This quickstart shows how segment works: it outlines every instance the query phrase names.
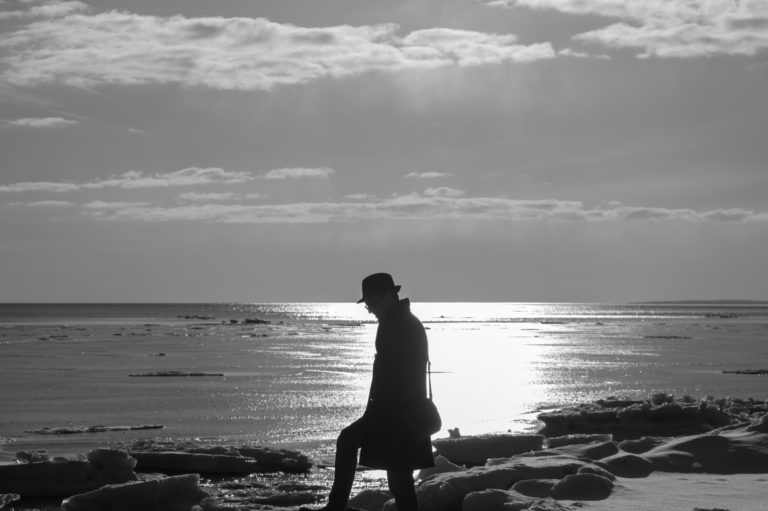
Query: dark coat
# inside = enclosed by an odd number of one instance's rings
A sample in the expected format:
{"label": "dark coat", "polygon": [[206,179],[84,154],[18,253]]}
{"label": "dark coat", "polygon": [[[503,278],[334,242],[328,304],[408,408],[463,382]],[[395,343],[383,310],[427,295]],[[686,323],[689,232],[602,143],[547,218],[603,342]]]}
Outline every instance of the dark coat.
{"label": "dark coat", "polygon": [[393,305],[379,323],[376,339],[376,352],[368,404],[363,419],[364,425],[360,459],[360,464],[371,468],[410,470],[434,466],[431,441],[428,436],[415,437],[410,421],[414,408],[422,405],[426,396],[426,368],[428,360],[428,348],[426,332],[421,322],[411,313],[409,299],[404,299]]}

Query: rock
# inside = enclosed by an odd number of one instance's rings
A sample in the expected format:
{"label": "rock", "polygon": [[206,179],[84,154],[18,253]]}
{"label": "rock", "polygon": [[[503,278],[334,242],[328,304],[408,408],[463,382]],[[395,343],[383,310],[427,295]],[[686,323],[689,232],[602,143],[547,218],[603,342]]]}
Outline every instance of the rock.
{"label": "rock", "polygon": [[658,437],[643,437],[639,439],[629,440],[625,440],[619,443],[618,446],[621,450],[635,454],[641,454],[663,443],[665,441]]}
{"label": "rock", "polygon": [[219,455],[182,452],[148,452],[132,451],[132,455],[137,461],[137,471],[158,471],[166,473],[230,474],[245,475],[258,471],[257,464],[254,460],[239,456]]}
{"label": "rock", "polygon": [[128,431],[143,430],[162,429],[165,427],[161,425],[147,425],[125,426],[111,426],[95,425],[93,426],[71,427],[58,427],[54,428],[46,427],[34,430],[31,432],[36,434],[53,435],[81,434],[88,433],[100,433],[107,432]]}
{"label": "rock", "polygon": [[768,413],[766,415],[750,424],[745,430],[749,432],[753,432],[768,433]]}
{"label": "rock", "polygon": [[589,473],[599,475],[604,477],[612,481],[616,479],[615,475],[600,467],[596,465],[585,465],[578,469],[577,473]]}
{"label": "rock", "polygon": [[767,411],[764,405],[753,401],[741,402],[725,398],[717,400],[711,397],[696,403],[687,395],[680,401],[665,393],[653,394],[651,401],[638,402],[634,401],[620,401],[615,399],[601,400],[577,407],[539,414],[538,418],[545,424],[540,433],[548,437],[557,437],[562,435],[612,433],[617,440],[631,439],[643,436],[674,436],[704,433],[726,425],[741,423],[754,419],[757,414],[763,414]]}
{"label": "rock", "polygon": [[536,500],[511,490],[489,489],[468,494],[465,498],[462,505],[462,511],[510,511],[528,509]]}
{"label": "rock", "polygon": [[465,471],[466,467],[451,463],[448,459],[441,455],[438,454],[434,456],[435,467],[423,469],[418,473],[418,479],[422,481],[438,473]]}
{"label": "rock", "polygon": [[547,450],[541,452],[555,452],[560,454],[593,460],[601,459],[615,454],[619,452],[618,446],[613,442],[603,442],[587,444],[576,444],[566,445]]}
{"label": "rock", "polygon": [[436,439],[432,442],[438,454],[442,455],[453,463],[473,466],[482,465],[490,458],[505,458],[518,454],[542,449],[544,437],[540,435],[521,435],[502,434],[498,435],[486,435]]}
{"label": "rock", "polygon": [[573,507],[562,504],[557,501],[550,499],[545,499],[534,502],[528,509],[528,511],[573,511]]}
{"label": "rock", "polygon": [[130,374],[129,377],[211,377],[209,376],[217,377],[221,377],[225,375],[222,373],[188,372],[172,370],[162,371],[142,373]]}
{"label": "rock", "polygon": [[700,472],[702,468],[693,455],[687,452],[674,450],[669,450],[647,453],[643,456],[653,463],[655,470],[666,472],[686,473],[689,472]]}
{"label": "rock", "polygon": [[366,511],[380,511],[388,501],[392,500],[393,496],[391,492],[383,490],[372,490],[368,489],[360,492],[354,496],[349,501],[348,506]]}
{"label": "rock", "polygon": [[619,452],[618,454],[599,460],[597,464],[613,474],[620,477],[634,478],[647,477],[655,468],[653,463],[648,459],[638,455],[629,453]]}
{"label": "rock", "polygon": [[754,375],[768,375],[768,369],[743,369],[741,370],[723,370],[722,373],[725,374]]}
{"label": "rock", "polygon": [[556,479],[561,479],[567,475],[577,473],[580,468],[587,466],[595,466],[590,462],[565,455],[555,454],[550,454],[546,456],[540,456],[541,453],[537,452],[524,455],[520,455],[507,459],[499,459],[489,460],[487,467],[492,468],[499,466],[504,467],[513,468],[512,476],[515,481],[527,479],[547,479],[551,478]]}
{"label": "rock", "polygon": [[612,480],[597,474],[582,473],[567,476],[555,484],[551,492],[551,496],[558,500],[602,500],[608,498],[613,490],[614,484]]}
{"label": "rock", "polygon": [[557,479],[531,479],[529,480],[524,480],[516,482],[510,489],[528,497],[544,498],[549,496],[552,489],[558,481]]}
{"label": "rock", "polygon": [[571,435],[567,435],[549,438],[546,439],[546,444],[548,448],[553,448],[565,445],[584,444],[588,444],[598,442],[609,442],[613,441],[613,434],[573,434]]}
{"label": "rock", "polygon": [[732,420],[730,414],[723,410],[719,406],[712,404],[708,404],[702,403],[699,408],[699,413],[701,417],[718,427],[731,424]]}
{"label": "rock", "polygon": [[91,451],[85,456],[93,469],[102,474],[105,480],[110,483],[121,483],[136,479],[134,471],[137,463],[135,458],[129,456],[127,452],[120,450],[104,448],[98,448]]}
{"label": "rock", "polygon": [[245,324],[270,324],[270,321],[269,321],[256,318],[251,319],[247,318],[243,320],[244,325]]}
{"label": "rock", "polygon": [[168,478],[148,481],[140,481],[114,485],[109,485],[96,490],[74,496],[66,499],[62,502],[61,511],[136,511],[145,510],[186,511],[209,495],[198,488],[199,477],[196,473]]}
{"label": "rock", "polygon": [[666,403],[671,403],[674,398],[666,393],[654,393],[651,398],[651,403],[655,405],[660,405]]}
{"label": "rock", "polygon": [[208,497],[202,499],[199,504],[191,507],[189,511],[251,511],[251,508],[230,503],[223,503],[213,498]]}
{"label": "rock", "polygon": [[16,459],[21,462],[26,463],[42,462],[51,461],[51,457],[47,450],[41,450],[31,451],[21,451],[16,453]]}
{"label": "rock", "polygon": [[651,450],[644,454],[660,466],[671,465],[680,470],[685,464],[681,453],[686,453],[692,456],[695,461],[690,467],[690,471],[701,471],[717,474],[752,473],[765,473],[768,466],[768,433],[750,430],[750,426],[740,426],[736,428],[725,429],[716,433],[690,436],[674,439]]}
{"label": "rock", "polygon": [[88,460],[64,460],[37,462],[12,465],[0,465],[0,493],[20,494],[24,497],[64,497],[93,490],[110,483],[123,483],[138,479],[133,471],[135,460],[129,457],[126,452],[107,449],[97,449],[88,454]]}
{"label": "rock", "polygon": [[238,453],[242,456],[256,460],[258,472],[271,471],[280,471],[294,473],[304,473],[309,471],[312,466],[312,461],[305,455],[298,451],[286,449],[261,446],[251,446],[245,445],[238,448]]}
{"label": "rock", "polygon": [[[245,458],[249,462],[253,464],[242,468],[255,472],[271,472],[306,473],[312,468],[312,461],[305,455],[298,451],[286,449],[251,445],[244,445],[239,447],[214,445],[202,445],[192,442],[167,442],[152,440],[138,440],[132,445],[131,452],[137,454],[149,452],[154,453],[182,453],[198,455],[226,456],[241,459]],[[243,461],[234,461],[235,466],[239,466]],[[144,466],[140,463],[142,470]]]}
{"label": "rock", "polygon": [[514,471],[511,467],[475,467],[466,471],[449,473],[437,474],[420,485],[417,490],[418,507],[420,511],[457,511],[461,510],[464,497],[474,491],[480,491],[490,488],[507,489],[515,482]]}
{"label": "rock", "polygon": [[296,506],[304,504],[311,504],[317,502],[318,497],[315,493],[307,491],[302,491],[298,492],[278,492],[268,495],[253,496],[248,498],[248,503],[257,504],[265,506],[274,506],[283,507]]}
{"label": "rock", "polygon": [[464,497],[473,492],[494,489],[508,490],[516,482],[529,479],[561,479],[567,475],[576,473],[581,467],[591,465],[591,463],[566,456],[555,455],[549,456],[519,455],[511,458],[490,460],[486,466],[476,466],[465,471],[436,474],[422,483],[417,489],[417,495],[420,511],[460,511]]}

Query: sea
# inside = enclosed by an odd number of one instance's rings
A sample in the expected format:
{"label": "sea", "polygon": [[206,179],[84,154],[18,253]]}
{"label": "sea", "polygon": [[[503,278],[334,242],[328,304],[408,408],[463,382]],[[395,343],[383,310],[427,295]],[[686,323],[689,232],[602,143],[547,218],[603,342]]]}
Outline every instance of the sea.
{"label": "sea", "polygon": [[[319,462],[331,463],[337,433],[363,413],[370,382],[377,322],[361,305],[341,303],[218,303],[146,304],[0,304],[0,452],[9,460],[20,449],[45,449],[54,454],[72,454],[115,442],[126,444],[145,438],[185,440],[232,445],[253,444],[298,449]],[[446,428],[435,436],[446,436],[455,427],[463,434],[530,433],[542,426],[536,416],[542,412],[610,397],[644,399],[659,391],[676,396],[768,399],[768,375],[732,373],[768,368],[768,303],[660,303],[622,304],[561,303],[453,303],[412,301],[412,309],[428,330],[433,395]],[[113,429],[96,433],[50,434],[52,430],[86,428],[99,425]]]}

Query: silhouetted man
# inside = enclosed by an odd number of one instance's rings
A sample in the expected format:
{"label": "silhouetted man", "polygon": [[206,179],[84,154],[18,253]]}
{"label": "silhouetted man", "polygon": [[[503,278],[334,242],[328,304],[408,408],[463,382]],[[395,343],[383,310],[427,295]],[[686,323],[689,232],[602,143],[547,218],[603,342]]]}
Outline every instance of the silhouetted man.
{"label": "silhouetted man", "polygon": [[342,511],[346,509],[360,452],[360,464],[370,468],[386,470],[389,487],[396,500],[398,511],[417,511],[417,503],[413,475],[415,469],[434,466],[430,436],[426,433],[418,433],[412,420],[415,410],[423,404],[426,393],[426,368],[428,361],[428,347],[426,333],[422,323],[411,313],[409,299],[399,299],[399,288],[388,273],[376,273],[362,280],[362,297],[357,303],[364,302],[367,310],[376,317],[379,323],[375,342],[376,350],[372,379],[367,407],[362,417],[342,430],[337,440],[334,481],[326,506],[320,509],[330,511]]}

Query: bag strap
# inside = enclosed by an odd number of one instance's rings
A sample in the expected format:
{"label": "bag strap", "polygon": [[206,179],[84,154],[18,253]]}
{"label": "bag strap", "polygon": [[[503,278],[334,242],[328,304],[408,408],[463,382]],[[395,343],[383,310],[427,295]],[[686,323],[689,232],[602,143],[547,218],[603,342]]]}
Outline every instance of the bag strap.
{"label": "bag strap", "polygon": [[428,360],[428,367],[427,371],[428,379],[428,388],[429,392],[428,396],[430,401],[434,400],[433,399],[433,396],[431,378],[431,361]]}

